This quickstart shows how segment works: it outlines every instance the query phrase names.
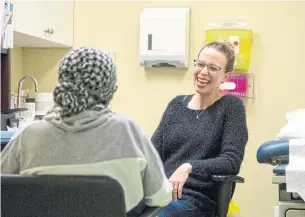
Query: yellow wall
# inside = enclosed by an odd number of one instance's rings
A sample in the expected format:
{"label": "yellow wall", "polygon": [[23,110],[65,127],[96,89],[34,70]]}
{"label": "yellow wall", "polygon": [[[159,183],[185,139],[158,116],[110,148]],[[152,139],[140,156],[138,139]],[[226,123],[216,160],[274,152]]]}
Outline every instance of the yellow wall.
{"label": "yellow wall", "polygon": [[[256,150],[262,142],[273,139],[285,122],[284,115],[287,111],[305,106],[304,40],[305,36],[305,25],[304,2],[292,3],[285,2],[259,3],[214,3],[210,2],[184,3],[145,3],[141,2],[129,3],[114,3],[98,2],[86,3],[77,1],[75,5],[75,21],[74,32],[75,46],[91,46],[116,52],[116,59],[118,74],[119,89],[111,106],[116,112],[128,114],[141,124],[143,128],[152,133],[156,127],[166,105],[171,98],[178,94],[188,93],[192,92],[192,66],[188,71],[171,69],[165,70],[154,70],[144,71],[139,65],[139,18],[141,11],[144,7],[157,6],[191,6],[190,47],[190,61],[194,58],[204,42],[204,29],[207,25],[208,17],[221,15],[246,16],[250,25],[254,32],[251,64],[251,70],[255,75],[255,82],[256,99],[248,102],[247,109],[250,138],[247,149],[245,160],[243,164],[241,174],[246,180],[245,184],[238,185],[235,198],[241,207],[243,217],[273,217],[273,206],[278,199],[276,186],[271,184],[272,167],[267,165],[259,165],[256,161]],[[68,49],[23,49],[23,57],[24,75],[33,75],[38,79],[41,91],[52,91],[56,83],[58,62]]]}
{"label": "yellow wall", "polygon": [[[18,89],[18,83],[23,76],[34,76],[38,80],[39,88],[39,92],[52,91],[57,81],[57,74],[58,65],[60,60],[70,49],[63,48],[61,49],[56,48],[56,49],[29,48],[14,47],[11,51],[11,91],[17,93]],[[30,80],[25,80],[25,81],[22,87],[23,90],[28,89],[33,90],[33,82]]]}
{"label": "yellow wall", "polygon": [[[24,75],[31,75],[35,77],[38,81],[39,87],[39,92],[47,92],[45,91],[52,92],[57,82],[57,71],[60,59],[71,49],[61,48],[63,49],[52,49],[34,48],[30,49],[24,48],[24,54],[23,58],[24,64]],[[29,80],[27,87],[33,89],[33,83]]]}
{"label": "yellow wall", "polygon": [[23,66],[24,68],[23,59],[23,48],[15,47],[17,48],[11,49],[11,54],[10,52],[11,58],[11,92],[15,92],[15,94],[18,90],[18,84],[19,80],[23,77]]}

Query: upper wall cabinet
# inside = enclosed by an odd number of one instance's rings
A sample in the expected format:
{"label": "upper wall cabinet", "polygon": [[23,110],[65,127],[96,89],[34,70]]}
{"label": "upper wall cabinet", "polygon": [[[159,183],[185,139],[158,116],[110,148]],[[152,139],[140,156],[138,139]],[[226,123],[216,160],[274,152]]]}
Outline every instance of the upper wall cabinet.
{"label": "upper wall cabinet", "polygon": [[73,47],[73,1],[50,1],[16,1],[14,4],[14,46],[25,47]]}

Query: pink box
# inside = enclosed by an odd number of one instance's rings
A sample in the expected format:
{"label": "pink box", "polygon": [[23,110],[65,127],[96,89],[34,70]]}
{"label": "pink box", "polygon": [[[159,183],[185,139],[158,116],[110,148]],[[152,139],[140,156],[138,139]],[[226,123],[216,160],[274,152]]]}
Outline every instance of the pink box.
{"label": "pink box", "polygon": [[236,88],[233,90],[223,90],[222,93],[225,94],[230,94],[235,95],[239,97],[243,98],[247,97],[248,81],[248,76],[243,74],[232,74],[227,80],[227,82],[232,82],[236,84]]}

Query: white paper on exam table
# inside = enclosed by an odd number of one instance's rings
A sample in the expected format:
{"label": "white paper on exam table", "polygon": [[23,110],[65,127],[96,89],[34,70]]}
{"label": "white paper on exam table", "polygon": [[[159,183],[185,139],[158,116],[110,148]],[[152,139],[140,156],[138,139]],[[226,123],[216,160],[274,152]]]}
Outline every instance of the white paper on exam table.
{"label": "white paper on exam table", "polygon": [[290,192],[295,192],[299,194],[304,201],[305,199],[305,138],[301,138],[297,139],[290,139],[289,142],[289,163],[287,167],[286,168],[286,183],[287,191]]}

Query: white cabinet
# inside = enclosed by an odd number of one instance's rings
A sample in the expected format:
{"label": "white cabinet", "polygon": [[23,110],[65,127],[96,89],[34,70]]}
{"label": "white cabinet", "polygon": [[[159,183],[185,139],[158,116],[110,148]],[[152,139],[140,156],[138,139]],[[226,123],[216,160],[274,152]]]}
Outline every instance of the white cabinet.
{"label": "white cabinet", "polygon": [[50,1],[18,1],[14,2],[14,45],[21,47],[73,47],[73,1]]}

